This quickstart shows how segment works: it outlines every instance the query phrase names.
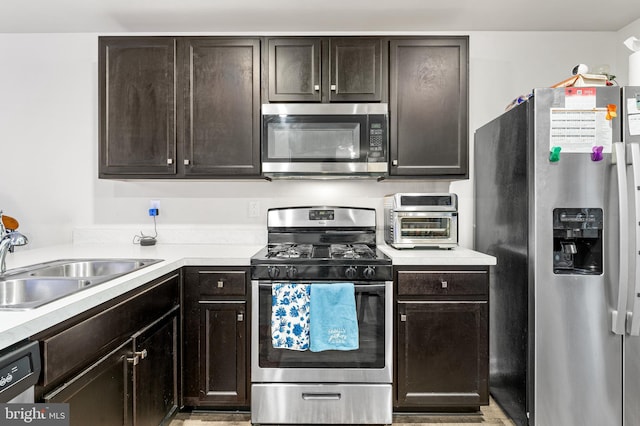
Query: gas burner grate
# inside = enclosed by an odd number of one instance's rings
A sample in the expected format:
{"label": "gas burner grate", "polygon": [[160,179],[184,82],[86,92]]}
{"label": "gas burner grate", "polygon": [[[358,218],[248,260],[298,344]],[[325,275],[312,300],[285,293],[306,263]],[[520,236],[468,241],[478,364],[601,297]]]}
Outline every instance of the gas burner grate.
{"label": "gas burner grate", "polygon": [[267,258],[295,259],[300,258],[311,258],[312,246],[313,245],[307,244],[300,245],[296,244],[280,244],[275,246],[268,248]]}
{"label": "gas burner grate", "polygon": [[376,257],[374,250],[370,247],[364,244],[333,244],[330,248],[330,257],[333,259],[372,259]]}

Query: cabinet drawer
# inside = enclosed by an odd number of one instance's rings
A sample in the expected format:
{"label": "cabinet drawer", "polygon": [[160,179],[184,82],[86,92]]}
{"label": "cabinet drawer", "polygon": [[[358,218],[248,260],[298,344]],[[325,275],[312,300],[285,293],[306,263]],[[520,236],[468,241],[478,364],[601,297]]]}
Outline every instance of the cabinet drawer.
{"label": "cabinet drawer", "polygon": [[398,296],[418,296],[422,295],[439,296],[452,296],[487,295],[488,291],[488,272],[483,270],[473,271],[434,270],[432,271],[399,271],[397,274]]}
{"label": "cabinet drawer", "polygon": [[221,296],[225,295],[242,296],[246,295],[246,275],[245,271],[212,271],[200,270],[198,273],[198,282],[201,296]]}

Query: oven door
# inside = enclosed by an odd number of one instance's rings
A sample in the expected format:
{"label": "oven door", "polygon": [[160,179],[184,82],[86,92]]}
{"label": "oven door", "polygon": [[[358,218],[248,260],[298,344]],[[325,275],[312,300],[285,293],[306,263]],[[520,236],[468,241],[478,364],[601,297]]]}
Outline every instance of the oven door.
{"label": "oven door", "polygon": [[401,247],[405,245],[409,247],[418,246],[450,247],[458,245],[458,232],[457,212],[396,212],[394,222],[394,242]]}
{"label": "oven door", "polygon": [[359,349],[350,351],[336,351],[332,350],[320,352],[300,351],[273,348],[271,337],[272,282],[264,281],[252,281],[252,344],[251,348],[252,378],[253,383],[291,382],[306,383],[330,382],[335,383],[392,383],[392,282],[363,283],[355,282],[355,290],[359,335]]}
{"label": "oven door", "polygon": [[[376,104],[372,106],[365,104],[323,104],[319,105],[293,104],[265,104],[262,113],[262,171],[266,174],[351,174],[356,173],[381,175],[388,172],[387,154],[388,150],[388,141],[386,105]],[[375,114],[369,113],[375,106],[385,113]]]}

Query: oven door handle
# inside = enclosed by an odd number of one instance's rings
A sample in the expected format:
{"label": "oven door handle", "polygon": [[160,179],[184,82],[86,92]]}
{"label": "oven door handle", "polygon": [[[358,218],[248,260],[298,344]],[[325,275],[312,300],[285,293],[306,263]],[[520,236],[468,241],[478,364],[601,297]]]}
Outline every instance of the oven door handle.
{"label": "oven door handle", "polygon": [[302,395],[302,399],[305,400],[340,400],[341,398],[341,394],[339,393],[309,393],[303,392]]}
{"label": "oven door handle", "polygon": [[[355,286],[354,284],[355,289],[381,289],[385,288],[385,284],[359,284],[361,285],[356,284]],[[264,283],[260,282],[259,285],[260,288],[270,288],[275,284],[282,283],[284,282]],[[301,284],[314,284],[312,283],[298,283]]]}

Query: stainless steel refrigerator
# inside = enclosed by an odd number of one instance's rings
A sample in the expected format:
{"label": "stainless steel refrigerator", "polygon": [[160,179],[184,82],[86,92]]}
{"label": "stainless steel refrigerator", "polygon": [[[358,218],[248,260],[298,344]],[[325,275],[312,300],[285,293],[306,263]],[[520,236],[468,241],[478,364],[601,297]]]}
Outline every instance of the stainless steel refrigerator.
{"label": "stainless steel refrigerator", "polygon": [[531,98],[478,129],[475,134],[475,249],[497,257],[497,265],[492,268],[490,288],[490,390],[494,398],[517,424],[545,425],[640,425],[640,232],[640,163],[640,87],[535,89]]}

